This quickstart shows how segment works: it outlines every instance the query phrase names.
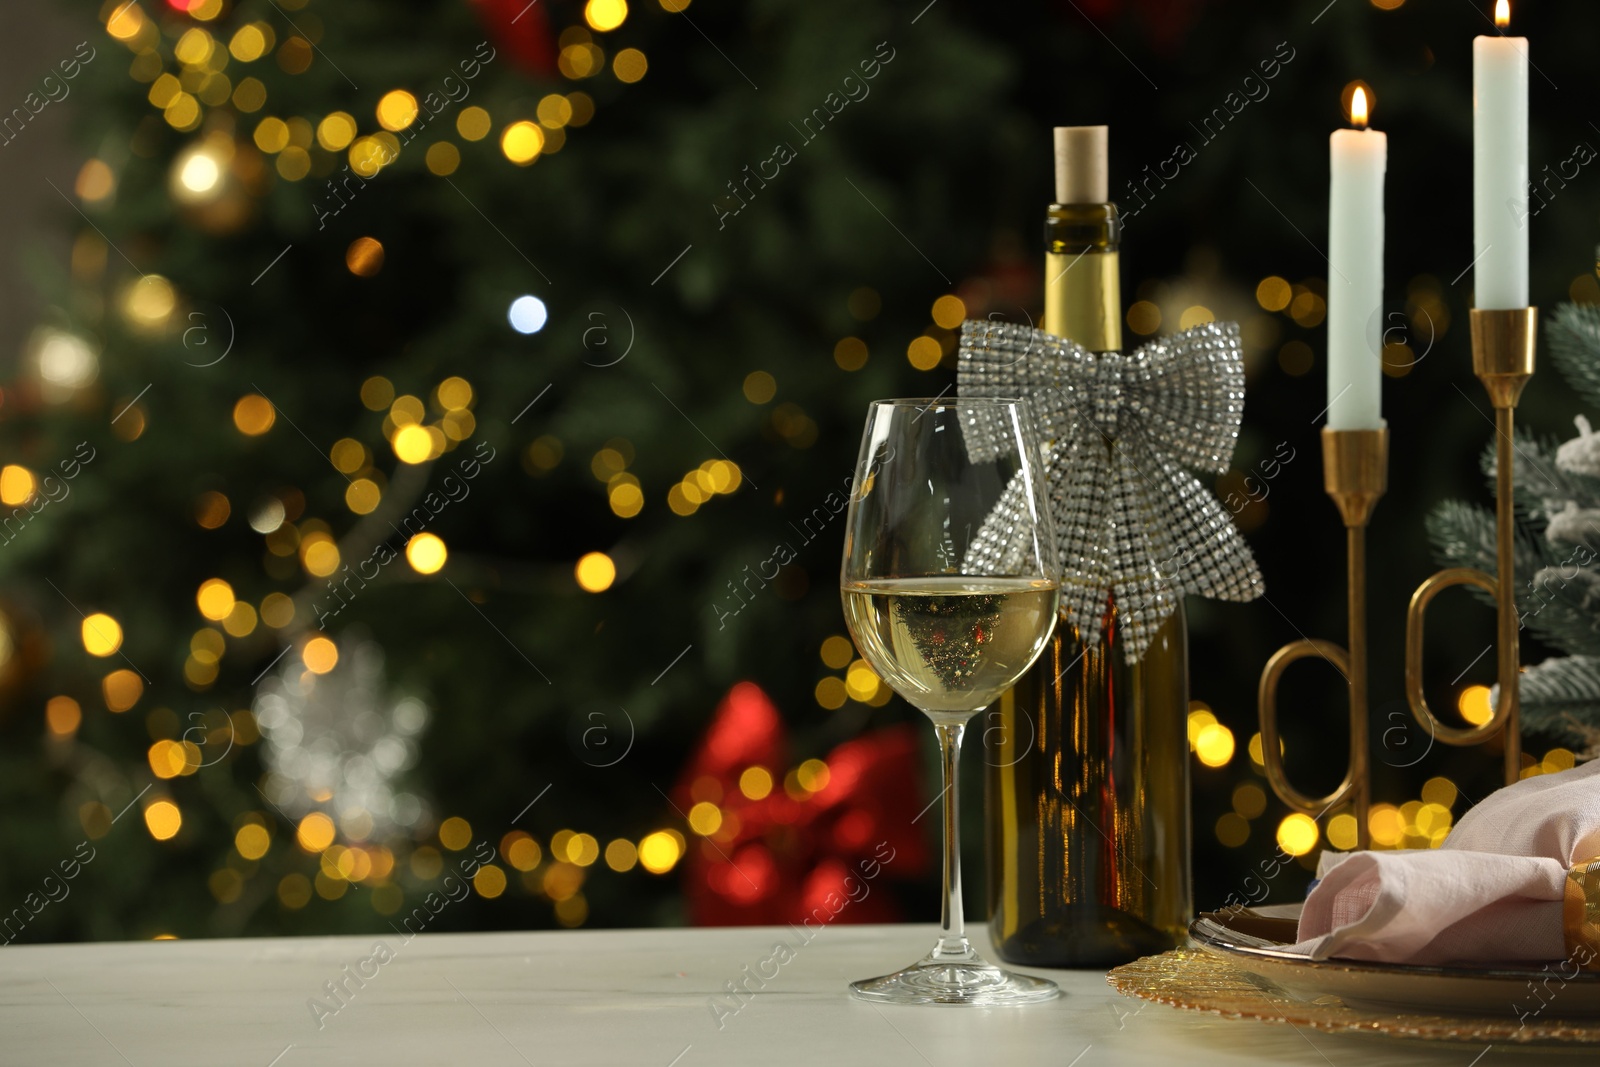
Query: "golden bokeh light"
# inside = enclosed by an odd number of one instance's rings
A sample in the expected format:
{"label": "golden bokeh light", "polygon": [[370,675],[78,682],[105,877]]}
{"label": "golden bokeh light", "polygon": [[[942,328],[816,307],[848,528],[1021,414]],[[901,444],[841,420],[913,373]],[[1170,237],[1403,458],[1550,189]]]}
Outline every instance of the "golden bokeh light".
{"label": "golden bokeh light", "polygon": [[1473,725],[1481,725],[1489,722],[1493,716],[1490,687],[1481,685],[1470,685],[1463,690],[1458,698],[1458,709],[1463,719]]}
{"label": "golden bokeh light", "polygon": [[932,305],[931,316],[935,324],[944,329],[956,329],[967,315],[964,301],[954,295],[946,294],[937,298]]}
{"label": "golden bokeh light", "polygon": [[470,824],[464,818],[453,816],[442,821],[438,830],[439,841],[444,847],[453,851],[463,850],[471,843],[472,831]]}
{"label": "golden bokeh light", "polygon": [[1234,736],[1229,728],[1219,723],[1213,723],[1203,727],[1197,734],[1195,742],[1195,752],[1200,761],[1206,766],[1215,768],[1225,766],[1233,757],[1235,750]]}
{"label": "golden bokeh light", "polygon": [[409,91],[397,89],[385,94],[379,101],[376,107],[376,116],[380,125],[386,130],[395,131],[406,129],[415,121],[419,111],[417,100]]}
{"label": "golden bokeh light", "polygon": [[430,145],[425,154],[425,164],[429,172],[437,176],[447,176],[453,174],[459,167],[461,159],[459,151],[453,143],[441,141]]}
{"label": "golden bokeh light", "polygon": [[233,106],[243,114],[253,114],[265,105],[267,95],[264,84],[256,77],[248,77],[241,80],[235,88],[232,98]]}
{"label": "golden bokeh light", "polygon": [[584,17],[589,26],[597,31],[606,32],[614,30],[622,25],[628,14],[628,6],[625,0],[587,0],[584,9]]}
{"label": "golden bokeh light", "polygon": [[1215,834],[1219,842],[1230,849],[1242,846],[1248,841],[1250,833],[1250,824],[1244,817],[1234,812],[1228,812],[1219,817],[1214,828]]}
{"label": "golden bokeh light", "polygon": [[222,621],[223,627],[229,635],[236,637],[246,637],[255,630],[258,619],[255,609],[248,603],[241,601],[236,603],[226,618]]}
{"label": "golden bokeh light", "polygon": [[377,483],[367,478],[358,478],[348,484],[345,491],[345,504],[353,514],[363,515],[371,513],[381,501],[381,491]]}
{"label": "golden bokeh light", "polygon": [[1315,821],[1308,816],[1300,813],[1294,813],[1285,817],[1279,824],[1276,835],[1279,846],[1288,854],[1292,856],[1306,855],[1316,847],[1319,839],[1319,829]]}
{"label": "golden bokeh light", "polygon": [[233,410],[233,420],[236,427],[240,432],[248,436],[259,436],[268,432],[275,423],[276,415],[275,408],[265,396],[258,394],[247,394],[237,401]]}
{"label": "golden bokeh light", "polygon": [[417,573],[427,575],[437,573],[444,565],[449,554],[445,542],[435,534],[424,532],[413,536],[407,543],[405,551],[407,562]]}
{"label": "golden bokeh light", "polygon": [[820,648],[820,656],[825,665],[832,669],[841,670],[847,667],[854,657],[855,649],[850,639],[841,635],[832,635],[823,641]]}
{"label": "golden bokeh light", "polygon": [[427,462],[433,455],[433,439],[424,427],[418,424],[408,424],[400,428],[395,434],[391,443],[396,456],[404,463],[415,465]]}
{"label": "golden bokeh light", "polygon": [[1374,804],[1368,814],[1369,832],[1373,843],[1378,846],[1393,847],[1399,844],[1405,835],[1405,823],[1400,811],[1392,805],[1386,803]]}
{"label": "golden bokeh light", "polygon": [[597,839],[588,833],[575,833],[567,841],[565,855],[567,861],[581,867],[591,866],[600,857],[600,849]]}
{"label": "golden bokeh light", "polygon": [[249,860],[258,860],[265,855],[270,846],[270,833],[265,826],[252,822],[240,827],[234,836],[234,846],[242,858]]}
{"label": "golden bokeh light", "polygon": [[123,641],[123,631],[117,620],[106,613],[94,613],[85,617],[82,621],[80,630],[81,640],[86,651],[91,655],[98,657],[109,657],[119,650]]}
{"label": "golden bokeh light", "polygon": [[841,369],[854,372],[861,369],[868,361],[868,348],[864,341],[857,337],[850,336],[841,339],[834,345],[833,356],[835,364]]}
{"label": "golden bokeh light", "polygon": [[275,37],[269,23],[257,22],[240,27],[234,34],[229,43],[229,51],[233,58],[241,62],[252,62],[260,58],[275,45]]}
{"label": "golden bokeh light", "polygon": [[337,645],[331,639],[319,635],[307,641],[301,652],[302,661],[307,670],[318,675],[330,673],[337,664],[339,656]]}
{"label": "golden bokeh light", "polygon": [[148,831],[155,840],[161,841],[170,840],[178,833],[182,825],[182,815],[177,805],[169,799],[158,799],[145,808],[143,814]]}
{"label": "golden bokeh light", "polygon": [[755,801],[763,800],[772,792],[773,780],[771,773],[765,768],[760,766],[750,766],[742,772],[739,779],[739,791],[748,799]]}
{"label": "golden bokeh light", "polygon": [[564,95],[557,93],[551,93],[542,98],[537,106],[536,113],[540,124],[550,129],[558,129],[564,127],[571,120],[573,113],[572,105]]}
{"label": "golden bokeh light", "polygon": [[275,629],[283,628],[293,621],[295,611],[293,599],[282,592],[274,592],[269,594],[262,600],[259,611],[260,618],[267,625]]}
{"label": "golden bokeh light", "polygon": [[655,831],[645,836],[640,842],[638,848],[638,857],[640,865],[647,871],[653,874],[665,874],[672,870],[683,854],[677,838],[667,831]]}
{"label": "golden bokeh light", "polygon": [[316,141],[325,151],[341,151],[350,145],[359,130],[354,116],[342,111],[336,111],[326,116],[316,127]]}
{"label": "golden bokeh light", "polygon": [[621,873],[631,870],[638,863],[638,850],[630,840],[618,838],[613,840],[607,844],[604,854],[605,863],[611,870]]}
{"label": "golden bokeh light", "polygon": [[1149,300],[1139,300],[1130,305],[1126,317],[1127,324],[1134,333],[1145,336],[1155,333],[1161,327],[1162,315],[1159,305]]}
{"label": "golden bokeh light", "polygon": [[345,258],[347,269],[356,276],[367,278],[376,276],[381,270],[384,264],[385,250],[381,242],[370,236],[356,238],[347,248]]}
{"label": "golden bokeh light", "polygon": [[1449,779],[1442,777],[1432,777],[1425,782],[1420,793],[1421,797],[1424,802],[1438,805],[1447,809],[1452,808],[1458,797],[1458,787]]}
{"label": "golden bokeh light", "polygon": [[587,553],[577,561],[574,571],[577,582],[584,591],[592,593],[603,592],[611,587],[616,577],[616,568],[613,560],[607,554],[598,551]]}
{"label": "golden bokeh light", "polygon": [[814,698],[818,705],[827,710],[836,710],[844,705],[848,698],[848,694],[844,681],[838,677],[828,676],[818,681],[814,689]]}
{"label": "golden bokeh light", "polygon": [[716,804],[706,801],[702,801],[693,805],[688,812],[687,820],[691,829],[702,836],[709,836],[717,832],[723,821],[723,814]]}
{"label": "golden bokeh light", "polygon": [[844,681],[848,698],[864,703],[870,702],[877,694],[882,683],[875,671],[864,660],[857,660],[849,664]]}
{"label": "golden bokeh light", "polygon": [[1288,307],[1293,296],[1292,286],[1285,278],[1274,275],[1263,279],[1258,283],[1255,293],[1258,305],[1268,312],[1282,311]]}
{"label": "golden bokeh light", "polygon": [[1206,727],[1214,724],[1218,721],[1210,708],[1203,701],[1191,701],[1187,719],[1187,735],[1191,750],[1195,747],[1199,734]]}
{"label": "golden bokeh light", "polygon": [[802,762],[795,772],[796,778],[800,786],[809,793],[816,793],[825,789],[831,779],[831,772],[827,764],[822,760],[813,758]]}
{"label": "golden bokeh light", "polygon": [[939,342],[932,337],[924,335],[913,339],[907,347],[907,360],[917,370],[927,371],[936,368],[943,358],[943,349]]}
{"label": "golden bokeh light", "polygon": [[58,737],[67,736],[75,733],[81,724],[82,718],[81,708],[78,702],[67,696],[56,696],[49,699],[46,704],[46,720],[48,729]]}
{"label": "golden bokeh light", "polygon": [[515,839],[504,851],[508,860],[515,869],[525,872],[536,869],[542,859],[542,850],[536,841],[524,834]]}
{"label": "golden bokeh light", "polygon": [[10,507],[16,507],[26,504],[34,495],[37,490],[37,480],[28,468],[15,464],[6,464],[0,471],[0,503]]}
{"label": "golden bokeh light", "polygon": [[106,199],[115,191],[115,175],[109,165],[100,159],[92,158],[85,163],[80,170],[75,183],[75,191],[82,200],[93,203]]}
{"label": "golden bokeh light", "polygon": [[505,890],[507,883],[506,875],[501,868],[493,864],[489,864],[480,867],[473,876],[473,882],[474,888],[479,895],[487,899],[493,899],[502,895]]}
{"label": "golden bokeh light", "polygon": [[1248,782],[1237,786],[1232,795],[1232,804],[1235,811],[1246,819],[1253,819],[1263,814],[1266,804],[1266,793],[1256,784]]}
{"label": "golden bokeh light", "polygon": [[394,399],[395,393],[393,385],[386,377],[374,376],[366,379],[361,386],[360,397],[363,406],[372,411],[382,411],[390,407]]}
{"label": "golden bokeh light", "polygon": [[612,66],[613,72],[619,81],[628,84],[638,83],[648,72],[648,61],[645,53],[638,49],[629,47],[621,50],[613,57]]}
{"label": "golden bokeh light", "polygon": [[[197,523],[204,529],[216,529],[225,524],[231,513],[231,504],[226,495],[216,491],[205,491],[197,498],[195,513]],[[3,495],[3,473],[0,473],[0,495]]]}
{"label": "golden bokeh light", "polygon": [[1354,815],[1347,813],[1340,813],[1329,820],[1326,830],[1326,835],[1329,845],[1341,851],[1350,851],[1358,846],[1358,832],[1359,824]]}
{"label": "golden bokeh light", "polygon": [[108,709],[114,713],[121,713],[130,709],[136,704],[143,692],[143,682],[140,676],[131,669],[123,668],[108,673],[102,680],[102,695]]}
{"label": "golden bokeh light", "polygon": [[742,390],[745,397],[752,404],[766,404],[774,398],[777,386],[775,379],[769,372],[759,370],[748,373],[743,381]]}
{"label": "golden bokeh light", "polygon": [[516,164],[525,166],[534,162],[543,149],[545,140],[544,130],[536,123],[523,120],[507,126],[501,137],[501,149],[506,158]]}
{"label": "golden bokeh light", "polygon": [[309,853],[321,853],[333,843],[336,831],[333,819],[323,812],[315,811],[306,815],[299,823],[296,832],[296,839],[300,848]]}
{"label": "golden bokeh light", "polygon": [[488,135],[492,127],[492,120],[488,111],[479,106],[469,106],[461,111],[456,120],[457,131],[464,140],[478,142]]}
{"label": "golden bokeh light", "polygon": [[220,621],[228,617],[236,602],[234,591],[228,582],[220,578],[211,578],[202,583],[196,594],[196,601],[200,612],[204,617],[213,621]]}

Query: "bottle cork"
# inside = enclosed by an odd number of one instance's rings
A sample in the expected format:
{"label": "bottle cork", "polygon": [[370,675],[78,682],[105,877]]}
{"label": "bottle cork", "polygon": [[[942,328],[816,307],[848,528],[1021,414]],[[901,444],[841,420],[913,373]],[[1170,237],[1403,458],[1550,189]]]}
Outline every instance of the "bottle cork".
{"label": "bottle cork", "polygon": [[1054,146],[1056,202],[1062,204],[1106,203],[1109,199],[1108,160],[1108,127],[1104,125],[1089,126],[1066,126],[1053,128]]}

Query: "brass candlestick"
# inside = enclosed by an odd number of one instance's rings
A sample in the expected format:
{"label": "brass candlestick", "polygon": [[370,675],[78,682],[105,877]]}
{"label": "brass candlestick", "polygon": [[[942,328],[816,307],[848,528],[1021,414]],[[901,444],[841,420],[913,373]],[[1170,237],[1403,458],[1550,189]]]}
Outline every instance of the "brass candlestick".
{"label": "brass candlestick", "polygon": [[[1519,618],[1516,602],[1514,523],[1514,412],[1519,396],[1534,372],[1537,308],[1470,311],[1470,323],[1474,370],[1486,388],[1496,413],[1496,487],[1497,573],[1494,577],[1474,568],[1450,568],[1434,574],[1416,589],[1407,611],[1406,670],[1407,699],[1417,720],[1441,741],[1453,745],[1475,745],[1504,732],[1505,782],[1512,784],[1520,778],[1521,760],[1518,696],[1519,649]],[[1424,617],[1428,605],[1439,592],[1454,585],[1474,585],[1496,597],[1499,698],[1488,721],[1465,729],[1441,723],[1426,703],[1422,676]]]}
{"label": "brass candlestick", "polygon": [[[1303,639],[1283,646],[1270,658],[1263,671],[1258,693],[1264,767],[1271,787],[1288,806],[1314,818],[1349,800],[1358,823],[1358,847],[1369,847],[1370,757],[1368,746],[1368,693],[1365,532],[1375,505],[1385,491],[1387,478],[1388,430],[1339,430],[1325,428],[1322,432],[1325,489],[1340,512],[1347,532],[1347,574],[1348,648],[1320,639]],[[1283,673],[1294,661],[1320,655],[1342,673],[1347,680],[1350,751],[1345,778],[1337,788],[1323,797],[1310,797],[1290,784],[1283,763],[1278,730],[1277,688]]]}

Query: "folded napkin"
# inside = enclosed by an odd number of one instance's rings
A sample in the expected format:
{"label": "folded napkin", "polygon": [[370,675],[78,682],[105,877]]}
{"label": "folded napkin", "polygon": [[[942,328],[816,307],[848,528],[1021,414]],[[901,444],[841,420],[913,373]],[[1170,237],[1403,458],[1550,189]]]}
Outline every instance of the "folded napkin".
{"label": "folded napkin", "polygon": [[[1315,959],[1338,958],[1428,964],[1560,961],[1572,954],[1563,911],[1569,868],[1600,857],[1600,759],[1563,772],[1529,778],[1495,792],[1467,812],[1438,849],[1322,854],[1318,883],[1306,899],[1294,948]],[[1592,947],[1580,964],[1587,964],[1596,955]]]}

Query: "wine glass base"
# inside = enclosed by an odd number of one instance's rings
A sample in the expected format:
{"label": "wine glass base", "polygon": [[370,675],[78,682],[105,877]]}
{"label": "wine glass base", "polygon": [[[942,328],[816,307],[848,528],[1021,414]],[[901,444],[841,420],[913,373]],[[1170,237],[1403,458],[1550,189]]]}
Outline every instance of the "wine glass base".
{"label": "wine glass base", "polygon": [[1060,989],[1051,981],[1005,971],[979,958],[955,960],[928,957],[909,967],[889,975],[850,983],[851,994],[856,998],[877,1003],[916,1004],[963,1004],[986,1005],[1021,1004],[1046,1001],[1062,995]]}

